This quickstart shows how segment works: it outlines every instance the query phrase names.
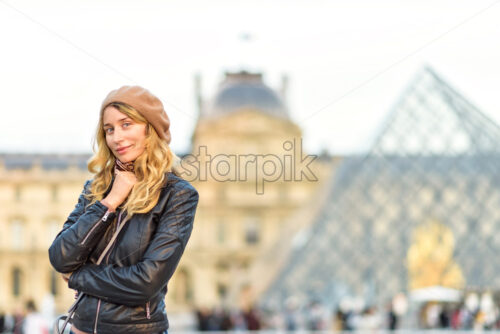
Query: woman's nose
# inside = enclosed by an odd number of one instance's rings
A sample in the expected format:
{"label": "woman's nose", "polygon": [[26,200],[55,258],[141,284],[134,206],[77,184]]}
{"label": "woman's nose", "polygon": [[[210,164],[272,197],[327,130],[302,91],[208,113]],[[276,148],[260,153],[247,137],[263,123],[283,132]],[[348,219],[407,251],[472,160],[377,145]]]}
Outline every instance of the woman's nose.
{"label": "woman's nose", "polygon": [[123,139],[123,132],[118,128],[114,130],[113,137],[113,141],[116,143],[118,143],[122,141]]}

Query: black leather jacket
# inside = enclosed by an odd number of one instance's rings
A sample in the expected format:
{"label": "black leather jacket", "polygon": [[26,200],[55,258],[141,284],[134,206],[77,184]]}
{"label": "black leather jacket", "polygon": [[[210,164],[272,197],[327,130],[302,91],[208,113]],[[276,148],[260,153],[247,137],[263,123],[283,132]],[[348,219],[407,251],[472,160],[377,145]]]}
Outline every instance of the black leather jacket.
{"label": "black leather jacket", "polygon": [[68,283],[69,288],[86,293],[77,308],[73,323],[80,330],[93,333],[154,333],[169,329],[164,300],[167,290],[167,284],[177,266],[191,233],[198,200],[198,193],[188,182],[169,172],[157,205],[147,213],[134,215],[127,221],[107,255],[99,266],[95,264],[99,256],[110,240],[115,230],[119,210],[106,216],[107,208],[99,201],[87,207],[90,201],[83,196],[88,191],[91,180],[86,182],[74,211],[70,214],[61,231],[56,237],[49,249],[50,262],[57,271],[63,273],[73,272]]}

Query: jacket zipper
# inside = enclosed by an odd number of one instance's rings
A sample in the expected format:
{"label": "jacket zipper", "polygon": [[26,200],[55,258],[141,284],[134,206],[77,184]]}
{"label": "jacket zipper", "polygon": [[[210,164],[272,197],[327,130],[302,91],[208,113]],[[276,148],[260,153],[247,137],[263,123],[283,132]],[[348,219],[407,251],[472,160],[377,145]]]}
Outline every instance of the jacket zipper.
{"label": "jacket zipper", "polygon": [[[113,234],[111,235],[115,235],[114,234],[118,228],[121,222],[121,220],[122,212],[120,212],[118,216],[118,219],[116,223],[113,228]],[[113,244],[110,248],[106,256],[106,264],[109,264],[109,258],[112,251],[116,243],[116,239]]]}
{"label": "jacket zipper", "polygon": [[[98,302],[96,313],[94,328],[94,334],[97,334],[97,327],[99,312],[100,311],[101,299],[99,299]],[[102,221],[106,221],[109,214],[109,211],[107,211],[105,215],[101,220]],[[113,245],[108,252],[106,259],[106,264],[108,263],[109,255],[114,245]],[[89,234],[91,232],[90,230]],[[96,224],[97,225],[99,222]],[[121,218],[121,215],[120,216]]]}
{"label": "jacket zipper", "polygon": [[88,238],[101,222],[105,222],[106,221],[108,217],[111,212],[108,209],[104,215],[90,230],[86,235],[80,244],[81,245],[83,246],[87,240]]}
{"label": "jacket zipper", "polygon": [[94,329],[93,333],[96,334],[97,334],[97,324],[99,312],[101,303],[101,299],[98,300],[96,315],[94,327]]}
{"label": "jacket zipper", "polygon": [[147,319],[151,319],[150,312],[150,303],[149,300],[146,304],[146,315]]}

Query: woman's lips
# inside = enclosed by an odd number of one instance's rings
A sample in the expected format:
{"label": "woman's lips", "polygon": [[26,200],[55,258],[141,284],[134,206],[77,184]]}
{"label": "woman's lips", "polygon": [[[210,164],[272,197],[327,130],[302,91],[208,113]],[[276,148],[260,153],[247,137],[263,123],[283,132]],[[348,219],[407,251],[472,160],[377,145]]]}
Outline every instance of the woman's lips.
{"label": "woman's lips", "polygon": [[117,149],[117,151],[119,154],[123,154],[130,146],[128,146],[123,148]]}

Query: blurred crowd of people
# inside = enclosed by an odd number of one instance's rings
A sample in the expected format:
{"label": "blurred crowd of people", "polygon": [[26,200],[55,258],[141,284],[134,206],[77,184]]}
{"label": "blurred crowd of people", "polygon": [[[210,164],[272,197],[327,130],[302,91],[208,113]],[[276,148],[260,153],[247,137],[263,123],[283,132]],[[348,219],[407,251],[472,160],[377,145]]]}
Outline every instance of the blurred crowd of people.
{"label": "blurred crowd of people", "polygon": [[8,314],[0,313],[0,333],[27,334],[50,334],[50,323],[53,319],[49,319],[38,312],[34,302],[31,300],[27,300],[24,310],[19,309],[13,314]]}
{"label": "blurred crowd of people", "polygon": [[[500,311],[491,294],[485,294],[479,297],[472,294],[459,302],[424,302],[413,305],[409,310],[405,300],[396,298],[384,308],[378,308],[374,306],[366,306],[362,303],[351,300],[349,303],[341,303],[337,309],[333,311],[318,302],[312,302],[304,306],[299,307],[297,302],[288,302],[282,311],[260,309],[255,307],[243,310],[237,309],[211,308],[197,308],[188,328],[201,331],[268,330],[290,331],[299,330],[321,330],[346,331],[388,329],[393,330],[402,328],[460,330],[500,330]],[[25,305],[24,310],[18,309],[14,314],[8,315],[0,313],[0,333],[27,334],[51,334],[51,325],[54,318],[38,311],[33,301],[29,300]]]}
{"label": "blurred crowd of people", "polygon": [[216,308],[212,309],[196,309],[197,331],[260,330],[278,330],[282,331],[309,330],[353,331],[362,330],[373,330],[384,329],[395,330],[403,328],[457,330],[500,330],[500,310],[492,298],[489,302],[484,297],[480,303],[467,299],[460,302],[427,302],[412,304],[411,309],[407,309],[408,305],[401,307],[401,303],[389,302],[385,308],[380,308],[373,306],[341,305],[334,311],[317,302],[313,302],[304,307],[299,307],[293,303],[288,304],[282,311],[273,311],[254,308],[246,310]]}
{"label": "blurred crowd of people", "polygon": [[262,314],[258,310],[251,308],[245,311],[235,310],[229,310],[221,308],[207,309],[209,308],[201,308],[196,310],[197,330],[202,331],[217,331],[240,330],[259,330],[263,328]]}
{"label": "blurred crowd of people", "polygon": [[448,304],[430,303],[421,307],[419,318],[419,327],[427,329],[433,329],[437,328],[442,329],[471,330],[496,330],[500,329],[500,315],[497,307],[486,309],[477,307],[472,309],[463,303],[457,305],[453,304]]}
{"label": "blurred crowd of people", "polygon": [[396,328],[396,316],[392,312],[392,317],[388,314],[387,322],[384,318],[375,308],[369,308],[360,313],[350,312],[345,313],[339,310],[333,314],[319,303],[314,302],[309,304],[306,308],[299,309],[294,307],[288,307],[283,311],[278,312],[253,308],[246,310],[216,308],[212,309],[196,309],[197,330],[202,331],[256,330],[283,330],[287,331],[302,330],[345,330],[386,328],[392,324],[393,328]]}

